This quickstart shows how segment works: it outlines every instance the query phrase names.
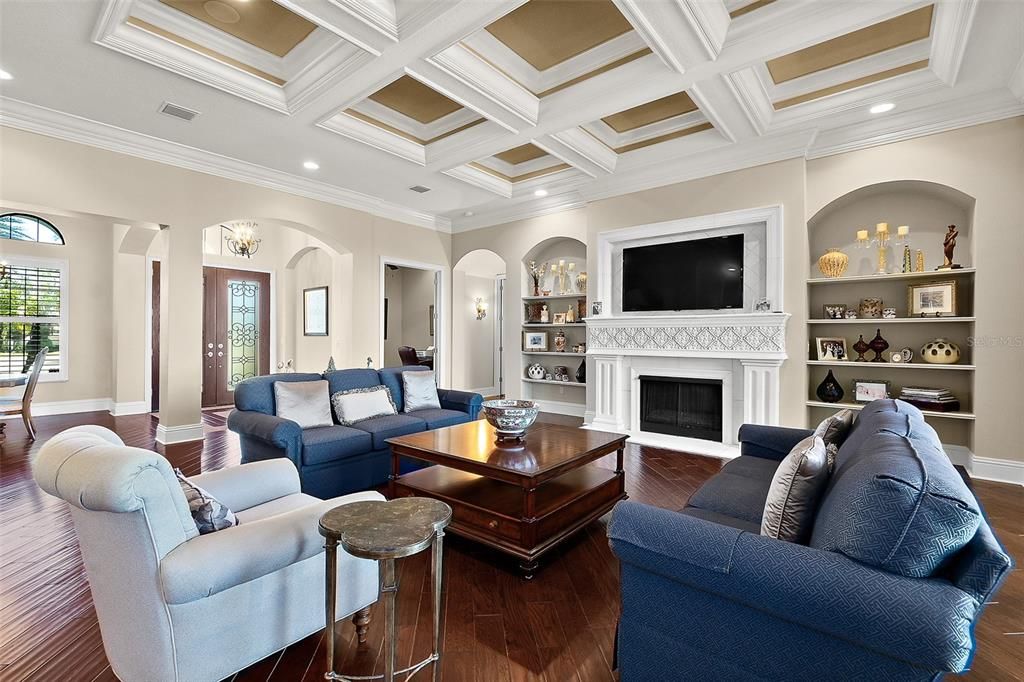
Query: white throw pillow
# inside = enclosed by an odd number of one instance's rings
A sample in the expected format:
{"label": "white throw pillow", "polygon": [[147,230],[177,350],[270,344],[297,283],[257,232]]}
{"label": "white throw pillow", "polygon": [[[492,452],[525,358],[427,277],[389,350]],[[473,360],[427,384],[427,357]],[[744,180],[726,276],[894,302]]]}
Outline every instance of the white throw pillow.
{"label": "white throw pillow", "polygon": [[327,380],[294,382],[278,381],[274,383],[276,410],[276,416],[294,421],[303,429],[333,425],[331,414]]}
{"label": "white throw pillow", "polygon": [[397,409],[387,386],[379,385],[373,387],[353,389],[336,392],[331,399],[338,422],[347,426],[374,417],[397,414]]}
{"label": "white throw pillow", "polygon": [[408,413],[413,411],[434,408],[439,409],[440,405],[434,372],[430,371],[407,371],[402,373],[404,393],[404,411]]}

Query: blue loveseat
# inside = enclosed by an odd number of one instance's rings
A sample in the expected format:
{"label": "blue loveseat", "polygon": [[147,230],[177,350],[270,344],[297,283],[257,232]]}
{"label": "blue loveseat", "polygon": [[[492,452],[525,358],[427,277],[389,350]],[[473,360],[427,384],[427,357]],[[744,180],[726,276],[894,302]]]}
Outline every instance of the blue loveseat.
{"label": "blue loveseat", "polygon": [[839,450],[828,486],[818,507],[812,537],[806,546],[759,535],[762,510],[775,468],[795,444],[812,432],[806,430],[747,425],[740,428],[741,454],[690,497],[687,507],[678,512],[625,501],[616,507],[609,529],[610,542],[621,563],[622,609],[618,638],[618,658],[622,682],[657,680],[931,680],[967,668],[974,651],[973,628],[981,610],[1011,566],[1011,560],[995,538],[977,500],[949,462],[933,429],[924,422],[920,410],[902,401],[882,400],[866,405]]}
{"label": "blue loveseat", "polygon": [[[235,408],[228,417],[228,428],[239,434],[243,463],[287,456],[298,468],[302,492],[325,499],[373,488],[386,482],[390,472],[390,450],[386,439],[471,421],[477,418],[481,408],[482,395],[438,388],[441,408],[404,412],[402,371],[429,371],[424,365],[381,369],[345,369],[322,374],[302,373],[280,374],[249,378],[237,384],[234,392]],[[336,425],[303,429],[296,423],[276,416],[273,383],[280,381],[310,381],[327,379],[330,394],[344,390],[384,385],[388,387],[399,414],[368,419],[351,426]],[[410,460],[403,463],[403,471],[422,466]]]}

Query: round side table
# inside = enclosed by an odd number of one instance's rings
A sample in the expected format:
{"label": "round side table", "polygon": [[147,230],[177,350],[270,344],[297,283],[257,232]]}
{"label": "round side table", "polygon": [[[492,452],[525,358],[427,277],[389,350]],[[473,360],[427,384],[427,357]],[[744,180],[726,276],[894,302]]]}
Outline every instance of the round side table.
{"label": "round side table", "polygon": [[[434,682],[440,679],[439,664],[441,653],[440,624],[442,582],[442,537],[452,517],[452,509],[443,502],[429,498],[410,497],[387,501],[361,501],[339,506],[322,515],[318,529],[325,538],[326,562],[326,624],[327,680],[356,681],[378,679],[393,682],[396,675],[405,675],[407,680],[426,665],[434,664],[433,677]],[[334,671],[334,634],[337,585],[337,548],[339,544],[352,556],[378,561],[380,576],[380,590],[385,600],[385,636],[386,642],[384,674],[371,676],[345,676]],[[433,597],[433,650],[430,656],[402,670],[396,670],[397,624],[396,599],[398,588],[394,560],[421,552],[429,547],[432,553]]]}

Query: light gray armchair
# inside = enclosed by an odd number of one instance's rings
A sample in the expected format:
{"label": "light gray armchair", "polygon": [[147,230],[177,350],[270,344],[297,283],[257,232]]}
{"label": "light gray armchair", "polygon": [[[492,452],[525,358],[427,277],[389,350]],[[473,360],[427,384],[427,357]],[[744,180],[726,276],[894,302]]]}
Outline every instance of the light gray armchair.
{"label": "light gray armchair", "polygon": [[[99,620],[104,647],[114,673],[125,682],[198,682],[219,680],[324,627],[325,565],[318,521],[322,513],[342,503],[384,498],[376,492],[357,493],[325,501],[300,493],[298,473],[289,459],[276,459],[233,467],[189,478],[234,511],[240,522],[238,526],[200,536],[168,460],[154,452],[125,446],[116,434],[99,426],[81,426],[62,432],[44,445],[35,464],[35,480],[45,491],[69,502]],[[354,614],[362,642],[368,615],[364,610],[378,598],[377,563],[352,557],[339,550],[337,614]]]}

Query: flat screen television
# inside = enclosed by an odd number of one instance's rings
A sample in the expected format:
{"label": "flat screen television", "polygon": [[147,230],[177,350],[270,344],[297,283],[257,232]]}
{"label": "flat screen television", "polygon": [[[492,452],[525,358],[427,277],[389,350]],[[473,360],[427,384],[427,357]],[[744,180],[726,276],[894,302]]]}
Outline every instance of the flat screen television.
{"label": "flat screen television", "polygon": [[624,312],[676,311],[743,308],[743,257],[744,235],[734,235],[628,248],[623,249],[622,308]]}

